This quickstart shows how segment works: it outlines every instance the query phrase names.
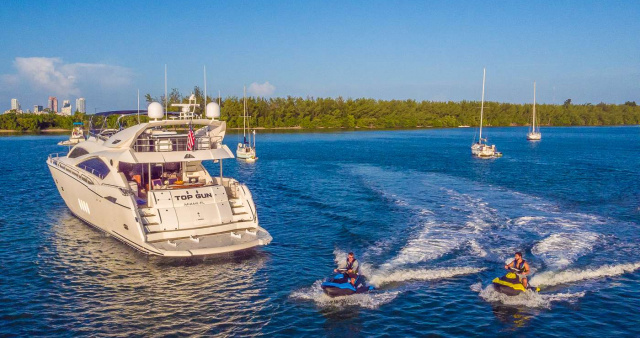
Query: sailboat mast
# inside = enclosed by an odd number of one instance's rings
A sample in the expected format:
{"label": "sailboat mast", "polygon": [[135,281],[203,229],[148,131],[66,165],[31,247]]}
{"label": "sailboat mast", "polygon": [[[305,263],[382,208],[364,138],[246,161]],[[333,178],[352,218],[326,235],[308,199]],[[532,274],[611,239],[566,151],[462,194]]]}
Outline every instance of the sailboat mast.
{"label": "sailboat mast", "polygon": [[483,82],[482,91],[481,110],[480,128],[479,133],[479,141],[482,142],[482,136],[483,116],[484,101],[485,87],[485,82],[486,72],[486,68],[483,68]]}
{"label": "sailboat mast", "polygon": [[167,120],[168,108],[167,83],[167,66],[165,63],[165,120]]}
{"label": "sailboat mast", "polygon": [[243,89],[243,100],[244,104],[243,119],[243,140],[246,145],[246,142],[246,101],[246,86],[244,86]]}
{"label": "sailboat mast", "polygon": [[536,83],[534,80],[534,94],[533,111],[533,115],[532,132],[535,133],[536,131]]}

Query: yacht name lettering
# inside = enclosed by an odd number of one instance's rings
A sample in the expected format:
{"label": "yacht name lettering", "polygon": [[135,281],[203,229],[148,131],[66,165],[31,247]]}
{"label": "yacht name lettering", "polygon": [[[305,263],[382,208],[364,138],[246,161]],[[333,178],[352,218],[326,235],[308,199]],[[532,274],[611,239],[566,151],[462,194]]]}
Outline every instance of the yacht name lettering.
{"label": "yacht name lettering", "polygon": [[[208,198],[213,198],[212,193],[201,193],[203,194],[197,193],[199,194],[195,194],[195,198],[197,199]],[[175,200],[188,200],[194,198],[194,195],[189,194],[185,195],[173,196],[177,199]]]}

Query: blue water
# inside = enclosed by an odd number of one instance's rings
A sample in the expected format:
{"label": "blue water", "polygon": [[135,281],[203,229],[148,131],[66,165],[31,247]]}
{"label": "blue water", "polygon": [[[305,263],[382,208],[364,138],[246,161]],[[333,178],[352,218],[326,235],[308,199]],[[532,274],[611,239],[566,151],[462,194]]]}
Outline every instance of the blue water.
{"label": "blue water", "polygon": [[[472,159],[469,148],[475,132],[471,129],[258,134],[258,161],[254,164],[225,160],[225,174],[247,183],[255,198],[261,224],[275,237],[271,245],[246,254],[184,261],[149,258],[84,224],[69,213],[57,192],[45,164],[47,154],[62,150],[55,144],[67,136],[0,136],[0,205],[0,335],[91,336],[239,335],[352,336],[496,335],[503,336],[640,336],[640,258],[637,254],[640,244],[640,127],[601,127],[597,128],[544,128],[542,142],[526,142],[524,128],[488,128],[488,137],[505,156],[494,160]],[[323,295],[318,284],[347,252],[354,250],[371,282],[378,287],[377,293],[332,299]],[[523,251],[535,274],[530,282],[543,287],[539,295],[508,297],[493,292],[489,284],[516,250]],[[231,134],[226,140],[233,150],[239,136]]]}

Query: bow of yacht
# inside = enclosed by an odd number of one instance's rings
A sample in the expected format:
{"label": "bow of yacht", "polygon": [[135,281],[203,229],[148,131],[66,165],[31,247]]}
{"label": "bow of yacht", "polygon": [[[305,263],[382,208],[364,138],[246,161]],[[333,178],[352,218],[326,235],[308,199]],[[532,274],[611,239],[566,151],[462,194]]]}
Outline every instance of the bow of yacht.
{"label": "bow of yacht", "polygon": [[[229,148],[222,143],[226,132],[226,123],[219,120],[219,106],[214,103],[207,104],[207,119],[158,120],[164,116],[161,105],[152,103],[149,108],[149,117],[156,120],[119,130],[90,134],[86,141],[76,144],[67,154],[50,154],[47,163],[59,193],[72,213],[82,220],[146,254],[173,257],[199,256],[231,252],[268,244],[272,238],[266,230],[259,226],[255,203],[247,186],[232,178],[223,176],[223,160],[234,157]],[[207,161],[218,162],[220,169],[219,175],[211,175],[203,164]]]}

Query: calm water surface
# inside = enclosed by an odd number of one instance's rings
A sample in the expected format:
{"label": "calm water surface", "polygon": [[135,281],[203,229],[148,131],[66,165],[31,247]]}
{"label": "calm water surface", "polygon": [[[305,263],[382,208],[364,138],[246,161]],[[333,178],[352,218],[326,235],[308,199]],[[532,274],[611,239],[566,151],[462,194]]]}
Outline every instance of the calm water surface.
{"label": "calm water surface", "polygon": [[[57,192],[45,164],[47,154],[64,150],[55,144],[66,136],[0,136],[0,197],[3,209],[0,215],[0,335],[91,336],[237,335],[354,336],[494,335],[505,336],[585,336],[640,335],[640,256],[640,127],[605,127],[597,128],[545,128],[542,142],[526,142],[524,128],[488,128],[488,137],[505,155],[495,160],[471,159],[469,147],[476,131],[469,129],[263,134],[258,135],[259,160],[252,164],[225,160],[225,174],[247,183],[255,198],[262,226],[275,237],[271,245],[246,254],[194,260],[167,261],[138,254],[127,246],[88,227],[70,214]],[[354,251],[379,292],[333,300],[323,295],[318,284],[348,251]],[[493,278],[503,273],[502,265],[517,250],[523,251],[535,274],[531,281],[544,289],[539,295],[503,297],[488,287]],[[226,140],[233,150],[239,136],[232,134]]]}

